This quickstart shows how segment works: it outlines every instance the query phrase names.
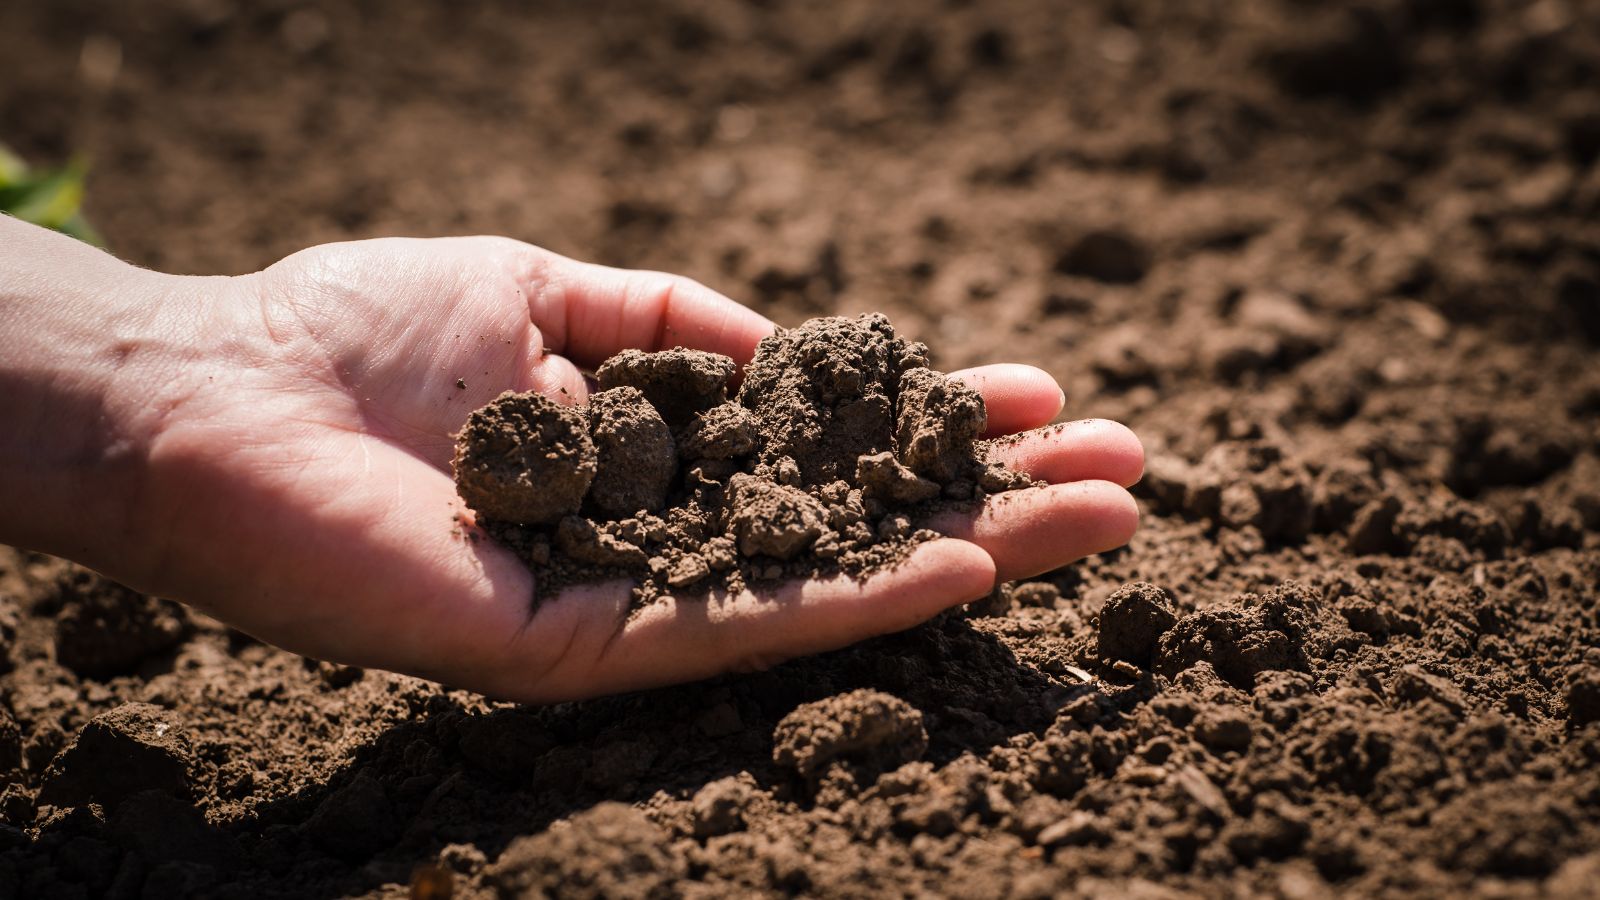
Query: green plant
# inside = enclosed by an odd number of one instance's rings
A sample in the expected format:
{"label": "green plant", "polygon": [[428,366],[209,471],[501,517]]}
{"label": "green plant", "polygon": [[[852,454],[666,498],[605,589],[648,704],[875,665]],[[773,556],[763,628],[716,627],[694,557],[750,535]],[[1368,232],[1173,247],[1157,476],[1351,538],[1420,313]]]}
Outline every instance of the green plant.
{"label": "green plant", "polygon": [[83,217],[80,210],[88,164],[81,158],[76,158],[63,167],[45,170],[32,170],[22,159],[0,143],[0,212],[59,231],[98,246],[104,246],[101,237]]}

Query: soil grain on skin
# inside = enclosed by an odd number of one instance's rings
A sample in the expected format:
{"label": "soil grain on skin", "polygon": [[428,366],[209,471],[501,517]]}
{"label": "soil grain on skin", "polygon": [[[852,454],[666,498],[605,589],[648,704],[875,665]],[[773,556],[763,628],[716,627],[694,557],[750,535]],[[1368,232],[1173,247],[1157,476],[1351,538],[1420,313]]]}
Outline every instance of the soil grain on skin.
{"label": "soil grain on skin", "polygon": [[[418,680],[302,659],[42,555],[0,552],[0,898],[525,896],[1388,897],[1590,898],[1600,873],[1600,114],[1600,16],[1576,0],[1385,0],[1158,3],[1148,0],[778,3],[388,4],[378,16],[355,4],[152,1],[136,4],[0,3],[0,141],[40,163],[92,158],[86,212],[121,257],[164,272],[251,272],[312,243],[387,235],[511,234],[579,259],[687,274],[790,326],[821,316],[845,317],[774,345],[734,389],[732,361],[705,354],[627,355],[599,371],[600,416],[510,400],[504,434],[544,427],[567,435],[558,490],[505,509],[525,552],[684,591],[804,565],[872,507],[949,501],[942,465],[982,426],[970,404],[916,372],[1014,359],[1050,370],[1068,394],[1071,415],[1125,421],[1147,445],[1141,529],[1131,546],[1004,588],[959,614],[831,654],[689,686],[545,708],[516,707]],[[649,534],[686,495],[730,517],[732,493],[751,512],[665,554]],[[502,451],[475,465],[484,495],[512,499],[533,462]],[[474,371],[448,372],[440,403],[487,402],[499,388]],[[552,347],[581,334],[578,320],[540,325]],[[899,334],[926,339],[938,357],[920,362]],[[1004,487],[1004,471],[955,480]],[[706,338],[663,332],[662,347]]]}

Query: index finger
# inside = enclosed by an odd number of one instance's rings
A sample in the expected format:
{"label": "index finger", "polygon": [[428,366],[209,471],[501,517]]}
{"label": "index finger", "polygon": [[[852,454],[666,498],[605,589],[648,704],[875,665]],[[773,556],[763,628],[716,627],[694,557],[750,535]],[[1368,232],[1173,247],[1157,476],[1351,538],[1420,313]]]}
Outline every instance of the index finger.
{"label": "index finger", "polygon": [[663,272],[620,269],[578,261],[531,246],[534,252],[523,278],[532,322],[540,329],[547,348],[585,366],[595,366],[624,349],[661,350],[679,346],[727,355],[741,366],[749,362],[760,339],[773,332],[776,325],[765,317],[688,278]]}

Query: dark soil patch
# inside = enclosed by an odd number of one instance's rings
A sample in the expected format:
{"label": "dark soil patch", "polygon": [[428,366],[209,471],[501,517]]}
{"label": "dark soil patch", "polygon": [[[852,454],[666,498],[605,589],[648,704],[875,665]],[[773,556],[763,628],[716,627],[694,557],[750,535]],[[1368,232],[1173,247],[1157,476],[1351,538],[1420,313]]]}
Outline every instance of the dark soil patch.
{"label": "dark soil patch", "polygon": [[[685,272],[792,325],[814,316],[886,312],[900,333],[938,347],[941,370],[1005,358],[1043,365],[1064,382],[1072,415],[1120,418],[1147,441],[1144,528],[1131,546],[1012,587],[963,616],[756,675],[546,709],[510,707],[418,681],[305,661],[24,553],[0,562],[0,896],[402,896],[413,879],[475,897],[543,890],[592,895],[1592,896],[1600,863],[1600,379],[1595,366],[1600,276],[1600,21],[1578,3],[1508,0],[1213,3],[872,2],[829,9],[731,2],[498,6],[149,2],[0,4],[0,137],[41,160],[93,156],[88,212],[122,254],[146,266],[201,273],[250,271],[315,241],[388,234],[508,233],[584,259]],[[683,411],[656,407],[674,440],[706,460],[789,456],[806,481],[852,477],[865,447],[821,444],[708,391]],[[624,392],[597,433],[653,432]],[[113,777],[96,769],[105,751],[138,761]],[[98,632],[139,651],[105,659]],[[881,422],[885,409],[867,401],[845,415]],[[708,407],[720,410],[692,435],[682,423]]]}

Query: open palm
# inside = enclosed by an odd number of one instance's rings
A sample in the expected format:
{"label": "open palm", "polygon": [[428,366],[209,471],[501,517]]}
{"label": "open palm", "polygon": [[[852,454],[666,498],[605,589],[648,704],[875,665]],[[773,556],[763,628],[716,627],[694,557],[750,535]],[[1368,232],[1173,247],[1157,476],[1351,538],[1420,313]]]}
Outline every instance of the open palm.
{"label": "open palm", "polygon": [[[448,471],[454,436],[470,412],[505,390],[535,390],[576,403],[587,396],[582,370],[625,348],[694,347],[748,361],[771,322],[696,283],[661,273],[624,271],[581,263],[506,238],[368,241],[311,248],[253,276],[216,282],[202,307],[209,348],[152,446],[150,491],[164,499],[152,528],[166,550],[141,580],[275,644],[317,657],[408,672],[507,698],[550,702],[682,681],[833,648],[905,627],[988,592],[996,581],[1032,575],[1126,542],[1137,524],[1136,508],[1125,490],[1142,472],[1142,451],[1132,434],[1115,423],[1091,421],[1030,434],[1003,449],[1003,461],[1052,484],[1016,494],[975,516],[948,516],[930,525],[951,537],[925,543],[899,566],[860,582],[843,577],[789,583],[773,591],[660,603],[628,617],[628,584],[575,586],[533,608],[534,578],[512,554],[476,533]],[[1003,364],[955,373],[985,395],[992,434],[1034,429],[1055,417],[1063,398],[1053,380],[1036,368]]]}

